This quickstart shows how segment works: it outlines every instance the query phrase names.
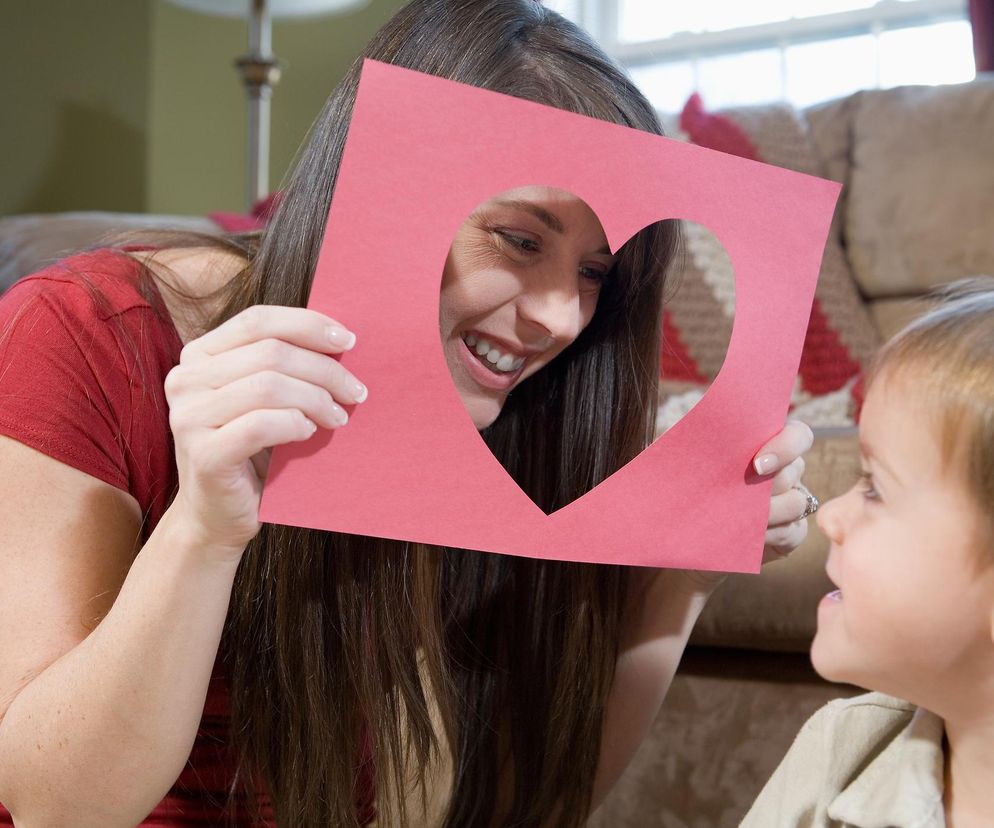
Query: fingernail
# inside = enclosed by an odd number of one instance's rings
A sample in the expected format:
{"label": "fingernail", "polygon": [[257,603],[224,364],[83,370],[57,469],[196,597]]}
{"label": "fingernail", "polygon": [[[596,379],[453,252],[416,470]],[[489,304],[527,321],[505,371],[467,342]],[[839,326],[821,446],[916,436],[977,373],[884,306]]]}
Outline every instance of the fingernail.
{"label": "fingernail", "polygon": [[345,425],[348,421],[348,414],[340,407],[334,404],[332,411],[332,415],[336,426],[340,426]]}
{"label": "fingernail", "polygon": [[354,334],[341,328],[334,326],[328,326],[326,329],[326,334],[329,341],[333,344],[340,347],[344,350],[349,350],[355,345],[356,339]]}
{"label": "fingernail", "polygon": [[764,475],[768,474],[776,468],[778,464],[778,457],[774,454],[764,454],[754,459],[754,467],[758,475]]}
{"label": "fingernail", "polygon": [[368,395],[368,389],[361,383],[356,382],[354,390],[356,403],[361,403],[365,401]]}

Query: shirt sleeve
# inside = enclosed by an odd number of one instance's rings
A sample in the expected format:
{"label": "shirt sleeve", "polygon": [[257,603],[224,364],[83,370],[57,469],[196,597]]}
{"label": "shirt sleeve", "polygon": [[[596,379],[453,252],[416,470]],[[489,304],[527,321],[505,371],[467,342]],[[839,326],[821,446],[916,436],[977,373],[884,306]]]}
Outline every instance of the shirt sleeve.
{"label": "shirt sleeve", "polygon": [[127,492],[129,479],[121,420],[121,401],[129,397],[119,344],[109,323],[101,317],[94,299],[84,285],[64,279],[39,275],[19,282],[0,298],[0,433]]}

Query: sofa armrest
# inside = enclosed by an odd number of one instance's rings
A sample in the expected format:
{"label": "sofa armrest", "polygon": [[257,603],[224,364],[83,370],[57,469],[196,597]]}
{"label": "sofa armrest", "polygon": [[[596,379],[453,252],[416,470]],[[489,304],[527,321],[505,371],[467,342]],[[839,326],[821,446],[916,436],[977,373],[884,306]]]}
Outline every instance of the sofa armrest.
{"label": "sofa armrest", "polygon": [[174,230],[213,234],[218,232],[217,226],[211,220],[201,217],[84,211],[47,214],[25,214],[0,218],[0,295],[18,279],[75,252],[100,244],[109,236],[123,231],[153,229]]}

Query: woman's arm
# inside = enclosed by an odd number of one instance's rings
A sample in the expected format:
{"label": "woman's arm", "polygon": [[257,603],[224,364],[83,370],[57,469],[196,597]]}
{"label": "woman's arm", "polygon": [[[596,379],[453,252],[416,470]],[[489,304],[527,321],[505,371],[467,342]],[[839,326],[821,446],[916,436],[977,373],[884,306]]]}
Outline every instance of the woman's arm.
{"label": "woman's arm", "polygon": [[[600,759],[593,788],[591,810],[596,809],[620,776],[651,727],[675,674],[693,627],[711,594],[724,578],[720,573],[646,569],[637,571],[631,611],[621,643],[615,678],[606,707]],[[807,424],[793,420],[757,452],[754,465],[759,477],[772,477],[771,499],[763,563],[784,557],[805,539],[808,521],[799,519],[807,504],[806,497],[795,489],[804,471],[803,454],[812,446],[813,434]]]}
{"label": "woman's arm", "polygon": [[619,778],[650,729],[673,679],[691,632],[717,581],[710,586],[682,570],[646,570],[638,570],[636,592],[639,598],[622,642],[613,685],[606,709],[600,757],[593,790],[591,808],[596,809]]}
{"label": "woman's arm", "polygon": [[131,565],[141,516],[130,495],[5,437],[0,440],[0,580],[0,798],[18,824],[30,826],[125,826],[139,823],[165,795],[184,767],[196,735],[224,621],[237,559],[221,562],[190,542],[168,512]]}
{"label": "woman's arm", "polygon": [[[238,564],[247,543],[259,532],[258,505],[271,447],[310,438],[319,424],[334,429],[348,420],[340,405],[360,402],[366,391],[331,355],[351,347],[355,337],[326,316],[305,308],[252,307],[184,347],[180,363],[164,381],[180,483],[176,498],[132,564],[140,520],[138,505],[130,495],[7,438],[0,443],[0,602],[0,799],[20,822],[32,826],[124,826],[139,823],[170,788],[183,767],[195,738]],[[109,610],[91,634],[81,620],[93,599]]]}

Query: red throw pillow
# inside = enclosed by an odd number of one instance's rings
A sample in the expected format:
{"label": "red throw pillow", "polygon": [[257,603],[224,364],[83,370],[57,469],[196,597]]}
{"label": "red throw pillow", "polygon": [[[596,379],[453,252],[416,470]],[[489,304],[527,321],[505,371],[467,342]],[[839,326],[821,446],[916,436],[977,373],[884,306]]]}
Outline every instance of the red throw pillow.
{"label": "red throw pillow", "polygon": [[230,233],[241,233],[262,230],[275,212],[283,195],[279,190],[274,192],[256,202],[252,207],[249,213],[211,212],[207,216],[218,225],[220,229]]}

